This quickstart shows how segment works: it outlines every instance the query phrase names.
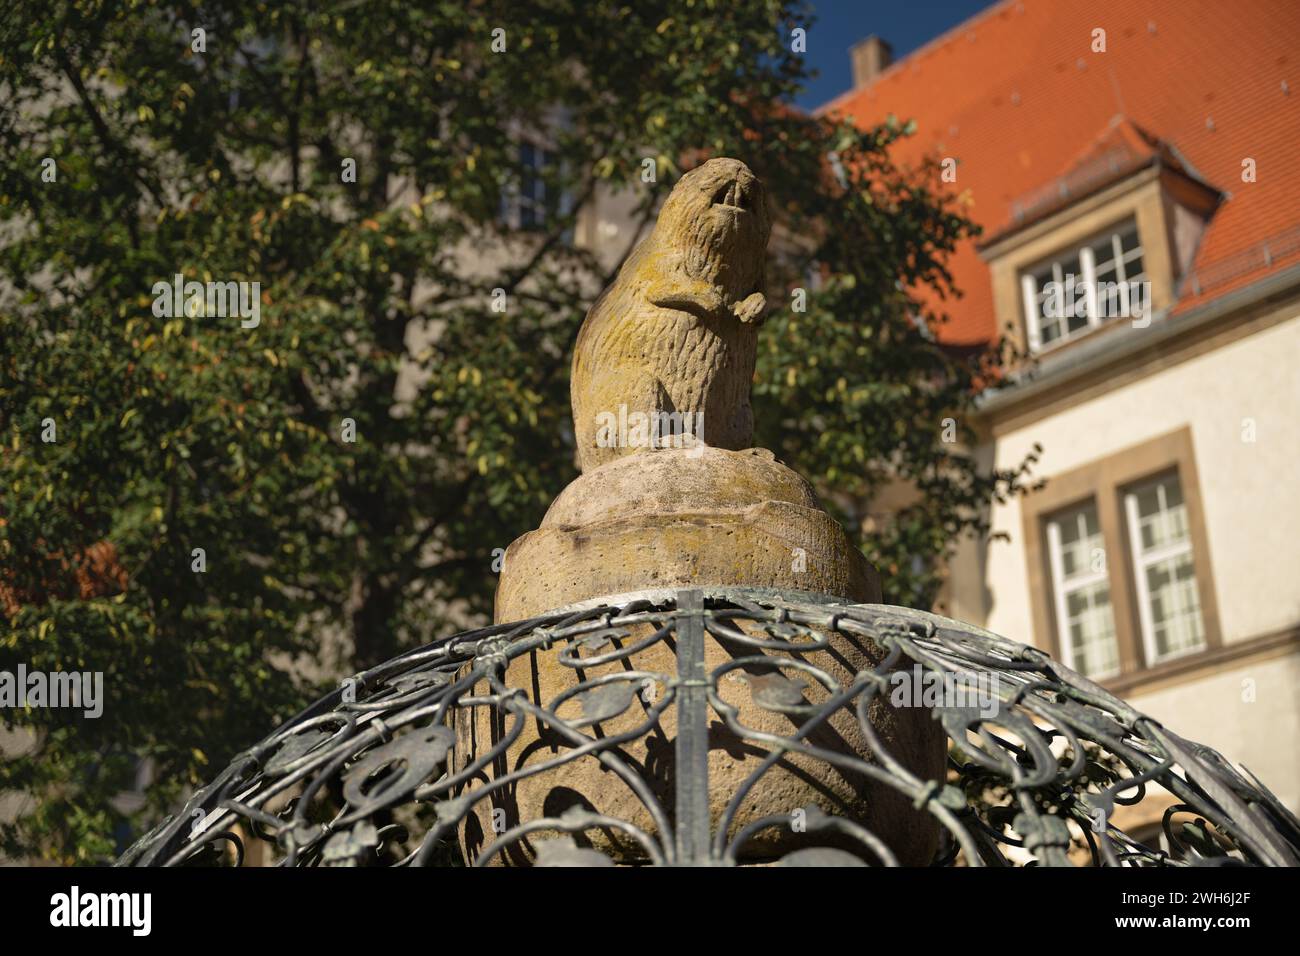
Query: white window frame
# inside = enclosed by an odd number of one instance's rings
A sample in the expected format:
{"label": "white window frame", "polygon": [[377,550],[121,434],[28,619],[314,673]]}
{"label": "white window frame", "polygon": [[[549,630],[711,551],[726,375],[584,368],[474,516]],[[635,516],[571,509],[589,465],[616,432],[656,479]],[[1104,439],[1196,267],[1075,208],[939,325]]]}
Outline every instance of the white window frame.
{"label": "white window frame", "polygon": [[[1156,646],[1154,622],[1151,612],[1150,591],[1146,571],[1151,566],[1185,554],[1190,556],[1195,581],[1196,560],[1190,529],[1183,541],[1144,553],[1142,549],[1140,518],[1138,510],[1138,492],[1147,486],[1156,485],[1161,499],[1161,508],[1165,511],[1163,482],[1169,478],[1166,474],[1132,486],[1124,492],[1124,502],[1139,610],[1140,627],[1146,665],[1150,666],[1204,651],[1206,646],[1204,611],[1200,604],[1198,592],[1197,612],[1201,619],[1202,638],[1199,645],[1160,655]],[[1181,475],[1174,474],[1181,491]]]}
{"label": "white window frame", "polygon": [[[1141,255],[1144,269],[1137,275],[1146,276],[1145,246],[1135,217],[1127,217],[1083,242],[1060,250],[1048,259],[1039,261],[1037,266],[1023,270],[1021,274],[1021,298],[1028,343],[1032,353],[1047,351],[1088,333],[1103,324],[1097,295],[1096,264],[1092,247],[1104,237],[1109,237],[1116,267],[1115,282],[1127,282],[1125,275],[1127,260]],[[1041,317],[1038,312],[1038,290],[1034,275],[1050,265],[1053,271],[1053,281],[1062,281],[1056,278],[1061,262],[1076,256],[1079,261],[1086,292],[1087,314],[1087,327],[1072,333],[1068,331],[1068,319],[1062,318],[1066,331],[1045,346],[1042,340]],[[1137,246],[1126,254],[1118,237],[1128,232],[1130,223],[1137,236]]]}
{"label": "white window frame", "polygon": [[[1088,575],[1076,577],[1066,584],[1063,565],[1063,552],[1059,516],[1046,520],[1052,593],[1056,616],[1056,627],[1061,657],[1071,668],[1076,665],[1069,625],[1068,598],[1073,592],[1104,582],[1110,587],[1110,576],[1104,560],[1102,571],[1092,571]],[[1095,681],[1117,676],[1121,671],[1119,657],[1118,636],[1116,633],[1116,664],[1113,670],[1084,675]],[[1061,511],[1057,514],[1076,514],[1084,507],[1090,504],[1096,514],[1098,508],[1094,499]],[[1114,604],[1112,599],[1111,607],[1113,631]]]}

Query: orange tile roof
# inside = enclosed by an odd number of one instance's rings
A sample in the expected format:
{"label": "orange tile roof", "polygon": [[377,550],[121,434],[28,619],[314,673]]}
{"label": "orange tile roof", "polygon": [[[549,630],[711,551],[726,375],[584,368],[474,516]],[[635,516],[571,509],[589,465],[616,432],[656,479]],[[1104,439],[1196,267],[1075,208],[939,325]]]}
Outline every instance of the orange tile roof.
{"label": "orange tile roof", "polygon": [[1161,165],[1187,174],[1187,170],[1170,147],[1141,130],[1126,117],[1116,115],[1096,138],[1058,175],[1040,187],[1019,197],[1011,203],[1010,220],[988,229],[977,243],[977,248],[984,248],[1008,233],[1053,214],[1159,160]]}
{"label": "orange tile roof", "polygon": [[[1300,3],[1289,0],[1092,0],[1003,0],[899,61],[866,86],[837,97],[817,112],[849,115],[865,126],[892,114],[917,121],[917,134],[894,147],[897,161],[914,164],[925,153],[958,158],[956,189],[972,200],[965,212],[992,233],[1015,224],[1017,215],[1058,178],[1118,150],[1151,157],[1164,150],[1190,174],[1226,194],[1203,237],[1176,311],[1182,312],[1300,261],[1300,195],[1289,169],[1300,143]],[[949,265],[965,298],[946,304],[952,320],[939,334],[950,343],[973,343],[994,337],[996,329],[988,267],[969,241],[956,252]],[[1092,30],[1106,30],[1106,53],[1092,53]],[[1257,182],[1242,182],[1242,160],[1256,160]]]}

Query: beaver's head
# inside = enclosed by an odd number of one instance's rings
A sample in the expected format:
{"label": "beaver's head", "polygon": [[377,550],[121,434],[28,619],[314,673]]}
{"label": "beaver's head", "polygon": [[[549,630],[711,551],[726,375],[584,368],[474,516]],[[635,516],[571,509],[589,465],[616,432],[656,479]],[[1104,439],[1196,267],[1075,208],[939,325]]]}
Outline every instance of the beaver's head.
{"label": "beaver's head", "polygon": [[661,210],[655,232],[656,238],[682,254],[688,274],[720,287],[728,299],[738,299],[761,290],[766,248],[770,232],[770,216],[765,188],[744,163],[731,158],[715,158],[685,174],[672,191]]}

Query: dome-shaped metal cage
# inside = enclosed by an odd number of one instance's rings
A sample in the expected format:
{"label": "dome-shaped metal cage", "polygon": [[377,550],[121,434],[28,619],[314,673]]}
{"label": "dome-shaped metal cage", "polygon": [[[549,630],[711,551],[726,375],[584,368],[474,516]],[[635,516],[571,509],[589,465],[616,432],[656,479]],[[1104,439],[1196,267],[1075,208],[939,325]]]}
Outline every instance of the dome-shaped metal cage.
{"label": "dome-shaped metal cage", "polygon": [[[118,865],[416,865],[468,863],[730,865],[752,862],[791,865],[1071,865],[1146,866],[1212,864],[1298,865],[1300,823],[1267,789],[1208,748],[1187,741],[1036,649],[934,614],[888,606],[835,604],[811,594],[733,588],[626,594],[517,623],[496,625],[439,640],[358,675],[241,755],[181,810],[130,847]],[[908,738],[892,719],[905,708],[924,719],[940,749],[937,773],[922,777],[899,748]],[[871,666],[846,669],[838,641],[868,648]],[[825,781],[833,777],[871,795],[865,806]]]}

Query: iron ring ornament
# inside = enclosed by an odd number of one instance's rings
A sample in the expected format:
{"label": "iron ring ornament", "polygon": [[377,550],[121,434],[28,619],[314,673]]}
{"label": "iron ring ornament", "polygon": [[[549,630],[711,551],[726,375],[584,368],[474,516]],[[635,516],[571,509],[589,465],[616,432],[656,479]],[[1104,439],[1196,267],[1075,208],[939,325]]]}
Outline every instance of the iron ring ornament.
{"label": "iron ring ornament", "polygon": [[[767,862],[783,865],[897,865],[889,840],[859,820],[812,804],[757,816],[743,811],[780,765],[837,766],[903,797],[938,829],[934,866],[1038,865],[1061,866],[1300,865],[1300,823],[1263,785],[1208,748],[1189,742],[1035,648],[941,616],[900,607],[841,604],[804,592],[723,588],[621,595],[440,639],[355,676],[239,756],[180,810],[134,844],[118,861],[119,866],[241,865],[257,846],[259,863],[284,866],[490,864],[517,860],[520,846],[532,865],[736,865],[750,861],[752,845],[781,847]],[[877,733],[872,708],[899,705],[898,689],[919,692],[908,703],[941,724],[948,748],[943,780],[917,777]],[[554,780],[562,790],[581,763],[598,767],[599,778],[630,793],[637,814],[611,815],[579,795],[562,807],[507,814],[508,796]],[[744,778],[720,795],[710,776],[711,733],[721,726],[745,744]],[[840,681],[818,662],[839,635],[872,645],[877,664]],[[819,744],[817,731],[847,713],[858,723],[870,752],[847,754]],[[1131,837],[1116,825],[1117,814],[1152,799],[1162,839]],[[573,676],[568,687],[549,698],[536,680],[538,659]],[[747,691],[749,703],[783,724],[783,733],[747,726],[735,701]],[[727,649],[726,662],[706,667],[705,639]],[[531,732],[541,759],[511,761]],[[677,668],[647,669],[636,665],[657,650]]]}

